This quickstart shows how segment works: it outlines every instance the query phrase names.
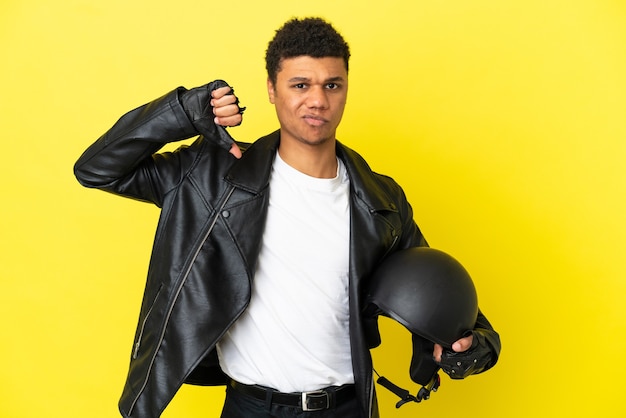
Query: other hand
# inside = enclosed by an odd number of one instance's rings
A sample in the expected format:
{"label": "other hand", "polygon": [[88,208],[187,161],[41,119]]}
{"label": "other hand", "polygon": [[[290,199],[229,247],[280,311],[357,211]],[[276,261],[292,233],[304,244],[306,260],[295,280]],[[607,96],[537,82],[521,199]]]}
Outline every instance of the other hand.
{"label": "other hand", "polygon": [[[473,334],[468,336],[460,339],[453,343],[452,348],[453,352],[463,352],[469,349],[472,345],[473,339]],[[443,347],[438,344],[434,344],[433,356],[434,360],[438,363],[441,361],[441,357],[443,352]]]}

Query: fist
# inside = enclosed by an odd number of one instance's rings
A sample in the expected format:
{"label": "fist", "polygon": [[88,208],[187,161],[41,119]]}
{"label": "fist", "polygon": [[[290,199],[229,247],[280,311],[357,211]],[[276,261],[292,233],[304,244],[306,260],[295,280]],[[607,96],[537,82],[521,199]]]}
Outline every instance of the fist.
{"label": "fist", "polygon": [[237,126],[242,123],[243,109],[239,107],[238,103],[239,103],[238,99],[234,94],[232,88],[228,86],[223,86],[212,91],[210,103],[213,109],[214,120],[217,125],[226,126]]}

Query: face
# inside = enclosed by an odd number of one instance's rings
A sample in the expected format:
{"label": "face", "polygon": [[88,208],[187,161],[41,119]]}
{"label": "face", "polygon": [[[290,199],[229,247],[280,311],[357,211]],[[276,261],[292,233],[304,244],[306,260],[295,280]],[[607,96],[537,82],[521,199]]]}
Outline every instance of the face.
{"label": "face", "polygon": [[281,141],[296,141],[312,146],[324,144],[335,140],[335,134],[342,117],[346,102],[348,85],[347,72],[342,58],[331,57],[315,58],[308,56],[301,56],[293,58],[283,59],[274,84],[268,80],[268,90],[270,101],[275,107],[281,128]]}

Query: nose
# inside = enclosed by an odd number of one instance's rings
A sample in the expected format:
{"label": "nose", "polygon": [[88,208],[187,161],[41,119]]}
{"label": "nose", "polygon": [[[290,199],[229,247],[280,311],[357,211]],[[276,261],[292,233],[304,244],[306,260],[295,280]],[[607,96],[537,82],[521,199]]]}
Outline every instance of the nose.
{"label": "nose", "polygon": [[307,99],[307,107],[312,108],[324,109],[328,107],[328,102],[327,93],[323,86],[315,86],[310,89]]}

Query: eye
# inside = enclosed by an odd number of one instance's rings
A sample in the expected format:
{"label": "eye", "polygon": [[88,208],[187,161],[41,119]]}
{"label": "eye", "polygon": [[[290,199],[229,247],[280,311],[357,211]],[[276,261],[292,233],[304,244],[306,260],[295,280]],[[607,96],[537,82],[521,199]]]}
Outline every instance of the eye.
{"label": "eye", "polygon": [[304,83],[298,83],[293,85],[293,87],[296,89],[302,89],[306,88],[306,84]]}
{"label": "eye", "polygon": [[339,84],[335,83],[328,83],[326,86],[326,88],[331,90],[338,89],[340,87]]}

